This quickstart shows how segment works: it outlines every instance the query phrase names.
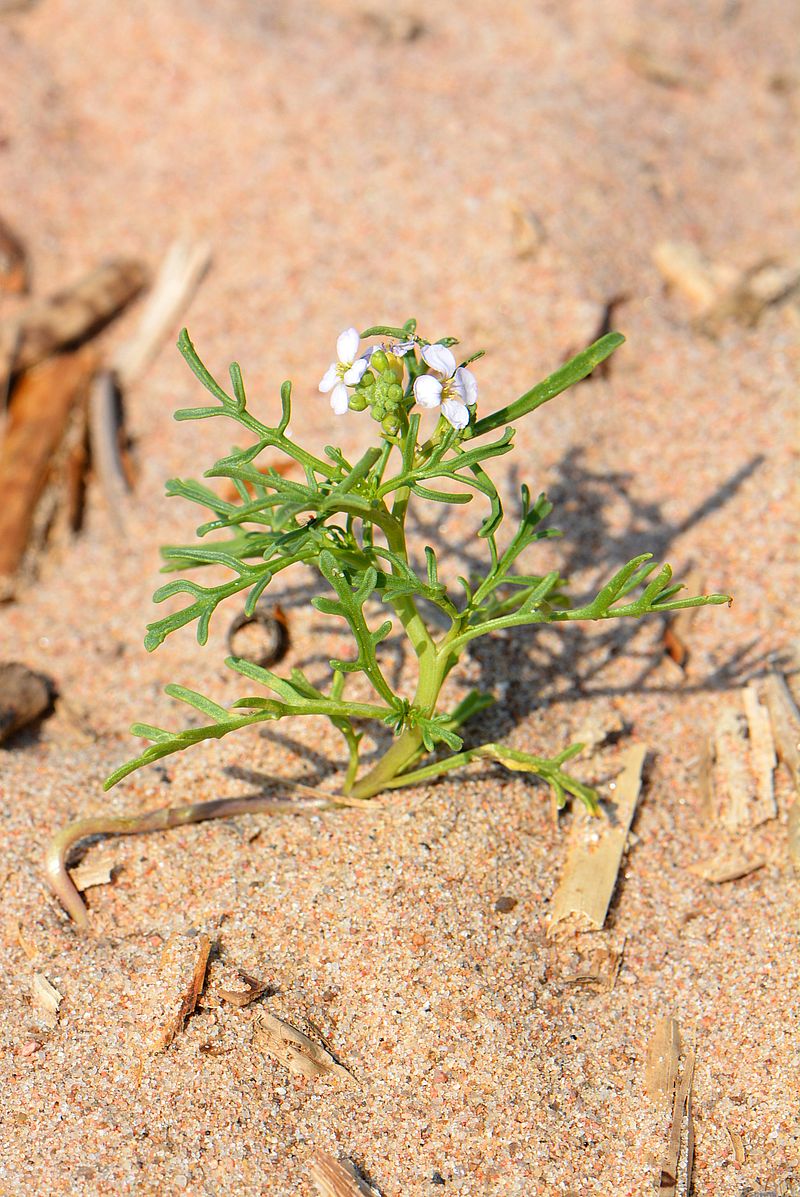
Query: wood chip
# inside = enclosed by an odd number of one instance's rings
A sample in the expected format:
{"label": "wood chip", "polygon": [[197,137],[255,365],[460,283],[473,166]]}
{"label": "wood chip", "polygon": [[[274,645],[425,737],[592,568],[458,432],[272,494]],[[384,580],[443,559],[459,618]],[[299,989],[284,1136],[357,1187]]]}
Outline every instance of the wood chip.
{"label": "wood chip", "polygon": [[313,1158],[309,1167],[309,1172],[321,1197],[380,1197],[379,1192],[360,1177],[353,1164],[347,1159],[338,1160],[328,1153],[320,1151]]}
{"label": "wood chip", "polygon": [[792,775],[796,789],[800,792],[800,715],[784,678],[781,674],[773,673],[768,676],[765,686],[765,694],[775,745],[779,759],[786,765]]}
{"label": "wood chip", "polygon": [[10,322],[0,322],[0,341],[3,341],[3,325],[10,323],[19,328],[19,338],[14,361],[15,372],[21,372],[68,346],[72,346],[98,331],[136,296],[146,283],[146,271],[138,261],[117,260],[102,265],[71,286],[46,299],[34,300]]}
{"label": "wood chip", "polygon": [[205,988],[200,1003],[204,1008],[219,1008],[223,1002],[238,1008],[245,1007],[267,992],[269,985],[235,965],[218,958],[210,962]]}
{"label": "wood chip", "polygon": [[162,951],[159,982],[154,1000],[149,1011],[146,1050],[155,1053],[164,1052],[183,1027],[187,1018],[194,1010],[204,982],[211,946],[210,938],[204,934],[193,936],[175,933],[170,936]]}
{"label": "wood chip", "polygon": [[668,288],[680,296],[695,316],[701,317],[710,311],[722,293],[734,287],[739,279],[740,273],[735,267],[714,265],[694,245],[687,243],[665,241],[656,245],[653,251],[653,261]]}
{"label": "wood chip", "polygon": [[82,408],[97,358],[89,348],[85,349],[51,360],[24,375],[14,389],[7,426],[0,447],[0,599],[12,597],[15,588],[14,577],[22,564],[27,550],[35,541],[34,532],[38,512],[46,505],[47,493],[52,494],[59,472],[57,465],[66,463],[61,450],[68,451],[73,412],[83,421]]}
{"label": "wood chip", "polygon": [[21,294],[27,291],[28,283],[27,256],[24,247],[19,239],[5,221],[0,217],[0,290],[11,294]]}
{"label": "wood chip", "polygon": [[45,1024],[52,1029],[58,1025],[58,1012],[63,996],[47,979],[42,973],[38,972],[33,975],[31,986],[31,994],[32,1002],[39,1012]]}
{"label": "wood chip", "polygon": [[142,376],[156,355],[165,338],[176,332],[176,325],[211,264],[211,250],[207,244],[178,239],[169,247],[162,265],[145,303],[135,332],[114,354],[111,367],[121,388],[125,390]]}
{"label": "wood chip", "polygon": [[274,1057],[289,1070],[309,1078],[331,1075],[338,1076],[353,1083],[354,1078],[347,1068],[338,1063],[329,1051],[283,1020],[265,1011],[260,1011],[256,1014],[253,1042],[256,1048]]}
{"label": "wood chip", "polygon": [[70,877],[77,889],[82,892],[90,888],[110,883],[113,879],[113,871],[116,866],[114,858],[109,854],[103,854],[83,863],[69,870]]}
{"label": "wood chip", "polygon": [[677,1077],[683,1044],[678,1022],[674,1017],[668,1016],[658,1021],[647,1048],[645,1071],[645,1090],[650,1100],[657,1103],[671,1098]]}
{"label": "wood chip", "polygon": [[620,864],[641,788],[641,774],[647,750],[643,745],[634,745],[622,755],[623,768],[617,780],[614,795],[613,821],[594,818],[583,812],[577,814],[566,864],[552,903],[548,934],[553,935],[561,923],[567,923],[570,930],[598,930],[602,928],[614,890]]}
{"label": "wood chip", "polygon": [[763,856],[756,854],[747,844],[732,844],[720,848],[718,852],[708,858],[688,865],[688,871],[713,884],[720,884],[740,879],[749,875],[765,866],[766,860]]}
{"label": "wood chip", "polygon": [[775,748],[768,710],[760,701],[758,691],[755,685],[751,683],[744,689],[743,696],[745,714],[747,719],[749,736],[750,764],[756,785],[756,800],[758,809],[754,816],[756,821],[754,825],[777,817],[777,807],[774,794],[773,775],[776,764]]}
{"label": "wood chip", "polygon": [[0,663],[0,745],[18,731],[40,718],[51,709],[55,695],[55,686],[51,679],[18,662]]}

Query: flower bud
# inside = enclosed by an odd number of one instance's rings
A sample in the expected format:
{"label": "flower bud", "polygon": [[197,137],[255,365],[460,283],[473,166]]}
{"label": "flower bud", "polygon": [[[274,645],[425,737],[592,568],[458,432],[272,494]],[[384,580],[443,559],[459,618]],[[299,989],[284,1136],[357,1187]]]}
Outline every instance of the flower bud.
{"label": "flower bud", "polygon": [[363,411],[368,405],[367,397],[357,389],[351,394],[349,401],[349,406],[352,411]]}
{"label": "flower bud", "polygon": [[370,363],[379,375],[386,371],[389,363],[386,352],[378,348],[371,356]]}
{"label": "flower bud", "polygon": [[384,432],[389,435],[394,435],[399,431],[400,425],[400,421],[397,415],[393,414],[387,414],[382,420],[381,425]]}

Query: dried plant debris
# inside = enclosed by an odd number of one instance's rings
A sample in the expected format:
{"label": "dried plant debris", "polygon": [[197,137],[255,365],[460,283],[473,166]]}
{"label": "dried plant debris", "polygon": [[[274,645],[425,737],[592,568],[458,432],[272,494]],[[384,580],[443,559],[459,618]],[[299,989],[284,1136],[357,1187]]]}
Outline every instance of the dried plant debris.
{"label": "dried plant debris", "polygon": [[352,1163],[346,1159],[338,1160],[328,1153],[319,1151],[313,1158],[309,1166],[310,1175],[315,1184],[320,1197],[380,1197],[379,1191],[369,1184],[361,1177]]}
{"label": "dried plant debris", "polygon": [[[14,372],[22,372],[67,346],[73,346],[97,332],[106,324],[140,292],[148,280],[144,267],[138,261],[118,260],[103,264],[71,286],[48,298],[34,300],[9,323],[20,329],[14,361]],[[0,322],[0,341],[3,327],[7,322]]]}
{"label": "dried plant debris", "polygon": [[75,887],[81,892],[94,887],[110,883],[113,879],[114,870],[117,866],[113,856],[109,853],[104,853],[84,862],[69,870],[70,876]]}
{"label": "dried plant debris", "polygon": [[247,1006],[269,991],[269,984],[259,979],[237,966],[217,957],[209,963],[206,985],[200,1003],[205,1008],[217,1008],[224,1003],[240,1009]]}
{"label": "dried plant debris", "polygon": [[645,1089],[650,1100],[671,1114],[667,1148],[661,1166],[656,1186],[662,1197],[688,1197],[691,1192],[694,1150],[692,1102],[692,1088],[696,1051],[685,1043],[678,1024],[674,1018],[668,1017],[658,1022],[648,1047],[645,1070]]}
{"label": "dried plant debris", "polygon": [[266,668],[282,660],[290,647],[290,638],[288,620],[282,608],[278,605],[266,602],[258,603],[252,616],[242,612],[232,621],[227,634],[228,649],[232,656],[251,662],[259,667]]}
{"label": "dried plant debris", "polygon": [[766,309],[795,298],[800,290],[800,262],[787,263],[765,260],[745,270],[725,263],[712,263],[691,243],[661,242],[653,250],[653,260],[668,288],[678,294],[690,309],[695,327],[708,335],[717,335],[725,321],[733,320],[753,327]]}
{"label": "dried plant debris", "polygon": [[701,90],[703,85],[700,77],[696,72],[688,73],[684,63],[676,61],[666,56],[658,49],[641,40],[635,40],[625,47],[624,54],[628,67],[642,78],[660,87],[671,90],[687,89],[694,90]]}
{"label": "dried plant debris", "polygon": [[48,713],[52,707],[56,691],[53,681],[45,675],[39,673],[18,662],[0,663],[0,744],[12,737],[15,733]]}
{"label": "dried plant debris", "polygon": [[741,879],[761,869],[766,863],[766,858],[746,843],[734,843],[722,847],[711,856],[688,866],[688,871],[713,884],[720,884]]}
{"label": "dried plant debris", "polygon": [[210,266],[211,250],[207,244],[178,239],[171,244],[145,303],[135,333],[115,353],[111,364],[113,374],[123,391],[141,377],[157,353],[165,338],[172,335],[176,325]]}
{"label": "dried plant debris", "polygon": [[253,1043],[257,1049],[272,1056],[291,1071],[308,1078],[332,1075],[345,1079],[350,1083],[355,1083],[355,1078],[343,1065],[339,1064],[329,1051],[283,1020],[265,1011],[258,1011],[255,1020]]}
{"label": "dried plant debris", "polygon": [[13,294],[21,294],[26,292],[28,288],[28,277],[27,256],[23,244],[4,220],[0,217],[0,291]]}
{"label": "dried plant debris", "polygon": [[195,1008],[204,983],[212,943],[206,934],[191,935],[175,933],[170,936],[162,951],[159,980],[156,993],[149,1012],[146,1049],[154,1053],[165,1051],[183,1027],[186,1020]]}
{"label": "dried plant debris", "polygon": [[54,1029],[58,1023],[58,1014],[63,996],[48,980],[43,973],[38,972],[33,975],[31,986],[31,999],[42,1020],[50,1029]]}
{"label": "dried plant debris", "polygon": [[512,250],[515,257],[522,260],[535,258],[539,253],[546,240],[546,233],[543,223],[536,213],[516,202],[512,202],[509,209],[511,222],[511,240]]}
{"label": "dried plant debris", "polygon": [[772,778],[775,760],[771,729],[765,708],[761,704],[753,686],[747,688],[721,711],[715,726],[712,747],[713,760],[712,771],[713,807],[716,819],[727,829],[734,831],[755,827],[775,817],[777,813]]}
{"label": "dried plant debris", "polygon": [[800,715],[784,678],[781,674],[773,673],[766,679],[765,694],[775,745],[779,759],[790,771],[795,787],[800,795]]}
{"label": "dried plant debris", "polygon": [[726,1128],[733,1150],[735,1163],[740,1166],[746,1162],[746,1155],[743,1140],[741,1134],[728,1125]]}
{"label": "dried plant debris", "polygon": [[85,435],[85,399],[97,359],[89,348],[78,352],[52,359],[24,375],[13,390],[7,426],[0,447],[0,600],[12,597],[15,589],[14,576],[19,570],[27,553],[39,548],[50,533],[54,518],[66,507],[63,498],[67,484],[69,456],[75,441]]}
{"label": "dried plant debris", "polygon": [[800,798],[796,798],[790,808],[787,817],[787,825],[788,855],[796,873],[800,878]]}
{"label": "dried plant debris", "polygon": [[678,1072],[682,1047],[682,1041],[678,1021],[672,1017],[666,1017],[658,1021],[647,1048],[645,1071],[645,1090],[650,1100],[657,1103],[665,1099],[671,1099]]}
{"label": "dried plant debris", "polygon": [[616,781],[614,793],[613,819],[596,819],[581,812],[577,814],[565,867],[553,899],[548,934],[554,934],[561,924],[567,924],[563,929],[598,930],[602,928],[613,893],[629,830],[640,794],[642,770],[647,750],[643,745],[634,745],[622,755],[623,769]]}
{"label": "dried plant debris", "polygon": [[625,939],[619,945],[609,941],[589,946],[584,950],[580,945],[576,947],[565,960],[559,979],[562,985],[591,990],[597,992],[610,992],[615,988],[624,957]]}

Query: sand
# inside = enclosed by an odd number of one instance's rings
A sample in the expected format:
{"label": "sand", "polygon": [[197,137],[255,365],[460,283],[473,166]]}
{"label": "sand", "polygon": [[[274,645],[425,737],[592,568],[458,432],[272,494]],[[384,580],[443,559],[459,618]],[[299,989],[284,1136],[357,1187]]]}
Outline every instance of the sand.
{"label": "sand", "polygon": [[[41,860],[49,835],[71,817],[264,791],[270,773],[335,790],[343,759],[338,737],[316,722],[247,732],[144,770],[104,796],[102,778],[140,747],[125,731],[134,718],[176,726],[184,716],[161,690],[177,680],[229,703],[240,689],[222,665],[228,614],[220,614],[204,651],[186,629],[149,657],[141,646],[162,543],[190,541],[197,518],[189,505],[162,497],[166,478],[197,476],[233,439],[217,422],[175,426],[172,410],[199,401],[198,387],[169,342],[127,401],[138,472],[134,518],[122,537],[94,486],[84,535],[52,549],[18,602],[0,609],[0,654],[53,676],[64,699],[53,717],[0,750],[3,879],[0,1194],[312,1194],[308,1164],[318,1149],[352,1159],[382,1194],[621,1195],[653,1192],[667,1143],[668,1115],[645,1096],[645,1053],[659,1019],[672,1014],[695,1047],[695,1194],[728,1197],[773,1189],[800,1165],[798,890],[785,849],[789,778],[776,773],[779,817],[753,833],[766,866],[739,880],[715,886],[686,870],[720,845],[702,800],[699,761],[720,709],[772,662],[797,660],[796,396],[800,319],[792,303],[770,307],[754,327],[728,319],[715,340],[698,331],[681,296],[665,292],[651,255],[661,240],[691,241],[711,258],[744,269],[768,258],[797,259],[798,22],[788,5],[520,2],[380,5],[369,0],[109,4],[44,0],[0,17],[0,211],[29,247],[37,295],[59,287],[103,259],[125,253],[155,265],[179,232],[211,241],[215,261],[186,318],[197,347],[215,372],[240,361],[254,412],[271,418],[284,377],[296,384],[295,435],[356,453],[369,443],[369,420],[333,417],[315,390],[342,327],[417,317],[427,336],[453,335],[488,356],[476,366],[482,411],[512,399],[592,338],[607,300],[625,294],[614,323],[628,336],[610,371],[555,401],[520,428],[517,453],[494,469],[511,504],[520,479],[551,494],[564,539],[545,546],[540,561],[561,564],[581,594],[636,552],[651,550],[736,600],[696,616],[686,677],[663,655],[660,620],[610,629],[568,627],[493,639],[467,657],[451,691],[494,685],[502,699],[480,732],[534,752],[556,753],[590,721],[631,731],[579,767],[605,797],[626,744],[648,747],[646,781],[606,928],[597,935],[547,939],[548,916],[575,813],[554,820],[545,789],[488,766],[378,801],[372,811],[249,817],[90,846],[86,859],[111,854],[115,880],[89,892],[92,934],[77,934],[43,884]],[[172,935],[209,936],[221,960],[267,983],[266,995],[240,1009],[208,997],[163,1054],[146,1051],[161,994],[162,947]],[[324,1044],[355,1078],[297,1076],[257,1047],[252,1031],[261,1007]],[[319,675],[345,643],[309,604],[311,576],[301,572],[275,591],[290,620],[292,663]],[[467,507],[432,527],[448,577],[476,558],[479,513]],[[613,989],[574,981],[596,948],[625,951]],[[53,1028],[30,1002],[35,972],[64,995]],[[527,257],[514,237],[513,209],[534,213],[544,239]],[[135,326],[134,310],[104,335],[109,350]]]}

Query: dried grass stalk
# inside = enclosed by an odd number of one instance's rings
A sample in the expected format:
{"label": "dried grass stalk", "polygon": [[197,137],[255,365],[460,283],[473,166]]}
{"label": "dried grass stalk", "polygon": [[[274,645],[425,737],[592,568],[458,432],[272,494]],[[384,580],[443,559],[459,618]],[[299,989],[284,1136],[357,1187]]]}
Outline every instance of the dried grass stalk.
{"label": "dried grass stalk", "polygon": [[548,933],[552,935],[559,924],[569,920],[569,930],[599,930],[603,926],[614,889],[620,864],[641,788],[641,774],[647,750],[643,745],[634,745],[623,754],[623,769],[618,778],[614,800],[614,822],[594,819],[581,812],[577,815],[567,861],[553,900]]}

